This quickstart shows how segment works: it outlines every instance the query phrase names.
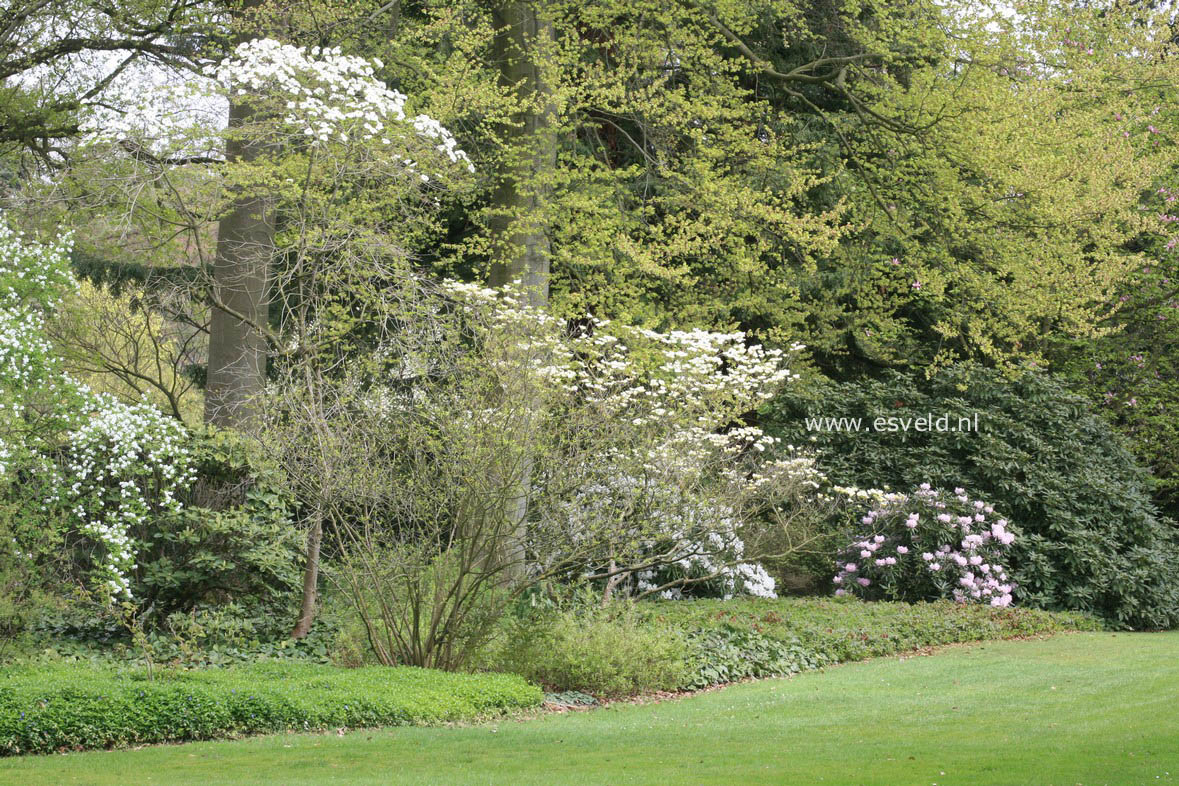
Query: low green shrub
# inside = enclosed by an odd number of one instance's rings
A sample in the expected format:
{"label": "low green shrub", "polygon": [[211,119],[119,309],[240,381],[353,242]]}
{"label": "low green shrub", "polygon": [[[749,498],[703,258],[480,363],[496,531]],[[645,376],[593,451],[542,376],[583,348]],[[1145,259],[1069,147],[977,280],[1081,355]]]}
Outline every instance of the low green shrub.
{"label": "low green shrub", "polygon": [[604,609],[585,607],[531,614],[512,620],[479,664],[483,667],[518,674],[553,691],[580,691],[601,697],[614,697],[679,688],[685,683],[689,670],[684,637],[678,629],[664,625],[652,625],[640,618],[629,604],[620,604]]}
{"label": "low green shrub", "polygon": [[37,566],[17,549],[7,547],[14,542],[12,522],[8,514],[11,507],[0,501],[0,542],[6,545],[0,549],[0,663],[10,657],[28,627],[30,619],[41,613],[52,602],[47,597],[46,589],[51,579],[37,570]]}
{"label": "low green shrub", "polygon": [[[117,594],[118,606],[129,596],[141,629],[152,635],[167,638],[178,624],[207,642],[230,646],[285,637],[292,625],[301,581],[303,542],[293,519],[293,501],[282,490],[276,468],[240,435],[204,427],[180,438],[191,474],[173,496],[181,505],[160,505],[161,488],[149,472],[149,507],[124,523],[131,563],[120,569],[130,595]],[[36,485],[54,473],[38,470],[0,487],[0,542],[13,546],[0,551],[0,643],[20,637],[51,638],[68,646],[107,646],[128,642],[128,630],[111,611],[111,594],[104,580],[94,584],[96,556],[105,552],[79,525],[74,508],[45,502],[54,492]],[[94,492],[98,498],[121,498],[120,483],[130,482],[111,476]]]}
{"label": "low green shrub", "polygon": [[37,753],[232,737],[254,733],[454,722],[540,705],[543,692],[516,676],[499,674],[456,674],[406,667],[372,667],[352,670],[306,664],[274,663],[230,668],[165,673],[150,681],[139,671],[120,672],[85,666],[24,667],[0,670],[0,754]]}
{"label": "low green shrub", "polygon": [[294,610],[287,608],[301,585],[302,538],[294,520],[294,502],[283,489],[278,471],[249,441],[233,432],[204,427],[191,434],[188,447],[196,481],[178,496],[184,507],[144,523],[132,532],[138,543],[137,568],[133,577],[133,595],[140,606],[149,611],[157,627],[172,614],[232,602],[255,610],[272,619],[276,611],[290,614],[278,624],[289,629],[294,619]]}
{"label": "low green shrub", "polygon": [[175,668],[195,668],[288,659],[325,664],[364,665],[360,663],[339,663],[332,657],[337,633],[333,620],[322,620],[307,637],[295,640],[289,637],[288,616],[268,617],[259,610],[245,608],[234,603],[198,608],[188,613],[175,612],[160,624],[134,635],[126,620],[118,617],[119,609],[100,606],[92,603],[76,602],[37,613],[22,642],[24,651],[8,660],[20,662],[84,662],[124,668],[152,665]]}

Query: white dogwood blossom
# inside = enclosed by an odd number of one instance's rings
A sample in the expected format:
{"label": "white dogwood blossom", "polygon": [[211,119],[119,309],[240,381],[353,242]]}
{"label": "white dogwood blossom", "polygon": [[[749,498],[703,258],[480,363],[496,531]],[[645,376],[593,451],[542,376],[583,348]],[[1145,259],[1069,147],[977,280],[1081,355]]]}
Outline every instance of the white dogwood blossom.
{"label": "white dogwood blossom", "polygon": [[[539,472],[533,484],[541,498],[558,475],[564,484],[572,474],[585,478],[569,495],[548,502],[539,527],[559,532],[574,551],[595,539],[605,542],[600,559],[585,567],[585,575],[613,575],[615,561],[638,566],[624,583],[631,591],[679,598],[692,588],[723,596],[738,594],[774,596],[774,582],[762,566],[750,560],[740,533],[749,502],[787,487],[819,495],[826,482],[810,457],[790,451],[784,457],[776,439],[754,425],[732,425],[798,377],[786,364],[803,347],[769,348],[752,342],[747,334],[689,330],[663,332],[617,324],[587,315],[574,331],[543,310],[530,305],[526,293],[451,281],[442,288],[492,333],[510,337],[517,356],[503,355],[504,373],[517,367],[521,356],[532,359],[533,370],[547,391],[546,405],[567,413],[593,411],[612,431],[590,465]],[[555,564],[567,558],[554,553]],[[499,362],[493,353],[484,362]]]}
{"label": "white dogwood blossom", "polygon": [[[473,173],[474,167],[454,136],[435,119],[425,114],[408,115],[406,95],[387,86],[374,75],[381,62],[343,54],[339,48],[297,47],[269,39],[256,39],[239,45],[232,55],[210,70],[212,78],[232,95],[265,94],[283,98],[283,122],[301,132],[313,145],[337,140],[345,142],[353,138],[406,147],[407,135],[412,134],[429,141],[452,162],[464,164]],[[404,163],[412,169],[414,162],[407,158]]]}
{"label": "white dogwood blossom", "polygon": [[[134,91],[127,90],[114,108],[93,113],[82,125],[89,141],[133,142],[157,156],[221,156],[230,101],[254,102],[260,110],[257,115],[276,124],[282,136],[314,148],[331,143],[363,143],[379,147],[416,177],[428,181],[430,176],[419,172],[420,156],[432,150],[473,173],[474,165],[451,132],[437,120],[425,114],[410,114],[407,95],[390,88],[375,75],[382,62],[343,54],[339,48],[297,47],[266,38],[239,43],[232,55],[206,68],[204,74],[180,83],[156,80],[141,81]],[[257,128],[251,133],[272,134]]]}

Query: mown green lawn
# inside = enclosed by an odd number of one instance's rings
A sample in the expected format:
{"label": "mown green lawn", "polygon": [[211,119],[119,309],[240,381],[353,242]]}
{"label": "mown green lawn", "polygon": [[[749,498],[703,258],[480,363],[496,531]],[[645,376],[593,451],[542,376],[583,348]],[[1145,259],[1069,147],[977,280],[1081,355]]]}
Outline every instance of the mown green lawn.
{"label": "mown green lawn", "polygon": [[1077,633],[1042,640],[997,642],[953,648],[931,656],[881,659],[778,680],[749,683],[679,701],[644,706],[620,705],[589,712],[463,728],[410,728],[331,735],[291,735],[120,751],[0,760],[0,782],[18,784],[316,784],[359,783],[516,784],[813,784],[1141,784],[1179,781],[1179,633],[1145,634]]}

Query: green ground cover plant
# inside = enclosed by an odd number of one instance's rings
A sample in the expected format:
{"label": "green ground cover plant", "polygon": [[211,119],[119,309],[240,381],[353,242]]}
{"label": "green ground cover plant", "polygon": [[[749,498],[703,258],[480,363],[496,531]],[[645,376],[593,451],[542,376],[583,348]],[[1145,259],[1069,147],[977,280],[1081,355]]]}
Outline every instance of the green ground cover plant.
{"label": "green ground cover plant", "polygon": [[867,603],[846,599],[746,599],[657,603],[643,608],[643,614],[657,622],[691,632],[687,686],[700,687],[752,677],[782,676],[830,665],[914,651],[948,644],[1043,635],[1065,631],[1100,629],[1100,621],[1076,613],[1052,613],[1031,609],[1000,609],[945,601],[913,604],[880,602]]}
{"label": "green ground cover plant", "polygon": [[519,677],[501,674],[456,674],[407,667],[343,669],[311,664],[271,663],[231,668],[163,673],[150,681],[142,671],[115,671],[82,665],[32,666],[0,670],[0,754],[47,753],[58,751],[209,739],[291,730],[316,730],[467,721],[540,705],[542,692]]}

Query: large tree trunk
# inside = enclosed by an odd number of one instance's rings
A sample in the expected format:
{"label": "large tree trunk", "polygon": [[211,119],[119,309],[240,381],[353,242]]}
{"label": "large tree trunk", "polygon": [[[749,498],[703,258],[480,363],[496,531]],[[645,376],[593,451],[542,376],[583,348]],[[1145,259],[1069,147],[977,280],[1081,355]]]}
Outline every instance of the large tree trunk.
{"label": "large tree trunk", "polygon": [[[556,167],[558,149],[550,84],[545,81],[542,66],[545,50],[554,42],[551,22],[538,13],[536,4],[530,2],[497,2],[491,10],[496,31],[493,52],[504,86],[515,86],[522,107],[504,137],[506,156],[500,180],[492,196],[489,218],[493,257],[488,283],[493,287],[523,285],[534,308],[548,304],[551,253],[546,204],[551,178]],[[523,577],[527,510],[534,462],[530,456],[513,466],[515,490],[504,512],[512,532],[504,556],[516,578]]]}
{"label": "large tree trunk", "polygon": [[[205,407],[205,421],[220,426],[242,426],[252,418],[255,398],[264,385],[267,348],[264,330],[268,316],[269,269],[274,239],[274,214],[271,199],[253,192],[238,199],[219,223],[214,273],[209,345],[209,359]],[[227,145],[226,154],[228,162],[253,160],[260,152],[256,146],[240,139],[231,139]],[[230,106],[230,126],[238,128],[251,121],[251,111],[245,104],[237,103]]]}
{"label": "large tree trunk", "polygon": [[[254,400],[264,385],[267,354],[267,344],[264,331],[268,320],[269,274],[274,242],[274,212],[272,200],[254,188],[247,188],[235,201],[227,214],[219,222],[213,277],[208,366],[204,421],[220,426],[234,427],[246,425],[253,416]],[[229,113],[230,136],[226,146],[226,159],[229,164],[254,161],[265,151],[265,145],[233,132],[250,124],[256,118],[248,96],[230,102]],[[261,4],[261,0],[244,0],[234,13],[243,20]]]}

